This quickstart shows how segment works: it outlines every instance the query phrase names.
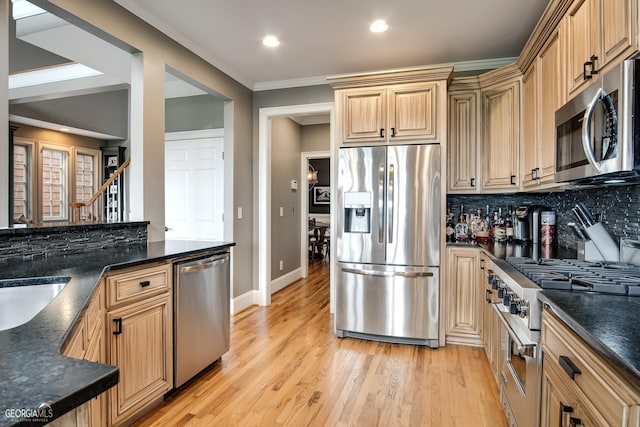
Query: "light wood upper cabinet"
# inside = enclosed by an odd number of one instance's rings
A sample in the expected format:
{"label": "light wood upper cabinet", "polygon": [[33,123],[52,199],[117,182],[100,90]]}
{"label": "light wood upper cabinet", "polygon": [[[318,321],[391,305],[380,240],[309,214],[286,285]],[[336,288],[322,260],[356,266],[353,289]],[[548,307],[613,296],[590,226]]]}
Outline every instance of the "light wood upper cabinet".
{"label": "light wood upper cabinet", "polygon": [[547,41],[530,67],[523,79],[523,101],[522,184],[524,189],[537,188],[547,188],[554,186],[555,158],[555,111],[565,103],[565,86],[560,76],[564,75],[564,52],[561,33],[563,27],[559,26]]}
{"label": "light wood upper cabinet", "polygon": [[446,116],[445,110],[447,86],[453,67],[449,66],[432,66],[379,72],[334,76],[327,79],[335,90],[337,133],[337,140],[341,143],[372,143],[390,144],[396,142],[423,140],[428,141],[444,141]]}
{"label": "light wood upper cabinet", "polygon": [[354,89],[342,92],[342,103],[344,110],[343,120],[342,125],[343,129],[344,141],[352,142],[367,141],[382,141],[386,139],[384,134],[386,127],[387,116],[386,105],[386,92],[385,88],[367,88],[365,89]]}
{"label": "light wood upper cabinet", "polygon": [[482,124],[483,128],[481,148],[482,154],[482,191],[488,192],[499,191],[516,191],[520,189],[520,131],[521,123],[520,110],[521,96],[520,92],[521,76],[514,71],[513,76],[505,81],[483,87],[482,92]]}
{"label": "light wood upper cabinet", "polygon": [[522,85],[523,91],[523,113],[522,117],[523,121],[523,137],[521,142],[522,182],[523,189],[527,189],[538,185],[536,174],[538,166],[538,159],[540,127],[538,117],[539,113],[538,104],[539,100],[538,96],[539,92],[539,78],[537,64],[533,63],[529,70],[523,77]]}
{"label": "light wood upper cabinet", "polygon": [[568,73],[569,97],[576,95],[584,86],[597,79],[618,62],[633,53],[637,47],[636,35],[637,27],[637,0],[575,0],[565,16],[567,31]]}
{"label": "light wood upper cabinet", "polygon": [[388,130],[390,140],[421,139],[434,140],[438,139],[437,128],[437,83],[420,83],[394,86],[388,87],[388,111],[389,115]]}
{"label": "light wood upper cabinet", "polygon": [[446,343],[482,346],[481,332],[482,326],[482,302],[481,295],[483,291],[483,284],[478,282],[480,250],[476,248],[461,248],[449,247],[447,251],[447,281],[445,285],[446,301]]}
{"label": "light wood upper cabinet", "polygon": [[433,83],[417,83],[384,87],[347,89],[342,91],[342,103],[344,107],[343,123],[344,135],[343,142],[387,142],[396,140],[419,139],[437,139],[437,100],[436,95],[437,85]]}
{"label": "light wood upper cabinet", "polygon": [[[464,84],[465,79],[456,79],[452,82],[452,89],[448,97],[448,135],[449,141],[447,153],[448,175],[448,193],[478,193],[480,189],[479,145],[480,137],[480,109],[479,105],[480,93],[477,78],[472,79],[467,79],[468,83]],[[460,81],[463,86],[473,86],[474,79],[477,89],[467,89],[457,90],[453,89],[457,84],[456,80]]]}

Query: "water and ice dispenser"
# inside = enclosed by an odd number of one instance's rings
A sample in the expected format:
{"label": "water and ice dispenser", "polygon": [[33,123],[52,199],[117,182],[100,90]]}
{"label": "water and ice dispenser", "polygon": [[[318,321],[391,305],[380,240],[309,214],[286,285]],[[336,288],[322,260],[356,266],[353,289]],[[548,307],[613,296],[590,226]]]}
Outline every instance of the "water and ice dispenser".
{"label": "water and ice dispenser", "polygon": [[344,219],[345,217],[344,230],[345,233],[370,233],[371,229],[371,201],[372,197],[370,192],[346,192],[344,195]]}

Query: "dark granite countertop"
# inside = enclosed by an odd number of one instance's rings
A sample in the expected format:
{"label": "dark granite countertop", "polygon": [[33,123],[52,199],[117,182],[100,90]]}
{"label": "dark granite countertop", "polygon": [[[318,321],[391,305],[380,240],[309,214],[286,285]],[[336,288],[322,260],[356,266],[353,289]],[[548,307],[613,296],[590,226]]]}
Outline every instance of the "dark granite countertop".
{"label": "dark granite countertop", "polygon": [[[156,261],[183,258],[235,246],[230,242],[184,241],[162,241],[146,245],[104,249],[87,253],[51,257],[0,264],[0,281],[7,285],[13,279],[34,277],[61,276],[69,277],[70,281],[55,299],[30,321],[18,327],[0,332],[0,407],[1,411],[0,426],[18,425],[19,421],[15,416],[15,410],[36,410],[43,402],[51,406],[55,419],[118,383],[118,367],[69,358],[60,354],[60,350],[78,316],[82,311],[104,272]],[[45,419],[38,423],[52,420]]]}
{"label": "dark granite countertop", "polygon": [[41,223],[17,224],[12,227],[0,227],[0,236],[7,235],[45,234],[58,233],[63,233],[72,229],[77,230],[104,229],[113,228],[136,227],[142,225],[148,225],[150,221],[133,221],[111,222],[71,222],[66,221],[62,222],[51,222]]}
{"label": "dark granite countertop", "polygon": [[549,246],[533,245],[530,243],[504,242],[492,242],[494,241],[480,242],[469,241],[467,242],[447,242],[446,247],[476,247],[482,249],[494,259],[504,259],[507,257],[529,257],[534,259],[545,258],[576,258],[577,253],[575,249],[558,246]]}
{"label": "dark granite countertop", "polygon": [[640,389],[640,324],[637,320],[640,309],[640,297],[635,297],[554,290],[546,290],[541,292],[540,298],[542,302],[548,304],[554,313],[594,349],[599,354],[614,365],[624,377],[631,381]]}

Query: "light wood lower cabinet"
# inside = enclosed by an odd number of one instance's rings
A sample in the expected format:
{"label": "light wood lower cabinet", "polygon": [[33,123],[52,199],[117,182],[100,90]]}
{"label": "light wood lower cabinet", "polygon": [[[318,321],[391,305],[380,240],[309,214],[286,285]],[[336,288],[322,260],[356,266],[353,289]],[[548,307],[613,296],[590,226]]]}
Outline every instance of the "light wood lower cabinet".
{"label": "light wood lower cabinet", "polygon": [[481,330],[482,326],[482,304],[483,284],[478,282],[478,273],[480,262],[480,250],[477,248],[449,247],[447,257],[448,261],[446,291],[446,343],[482,346]]}
{"label": "light wood lower cabinet", "polygon": [[[108,363],[118,366],[120,370],[120,379],[118,384],[109,391],[109,420],[112,425],[119,425],[130,421],[163,398],[164,394],[172,388],[173,380],[173,365],[172,346],[173,342],[171,284],[171,265],[163,265],[144,269],[130,270],[109,276],[105,279],[107,290],[107,299],[110,303],[106,317],[108,340]],[[150,296],[149,288],[165,290],[154,296]],[[126,290],[126,298],[115,297],[122,294],[123,286]]]}
{"label": "light wood lower cabinet", "polygon": [[[104,289],[100,283],[91,298],[83,315],[76,325],[62,352],[67,356],[99,363],[106,363],[104,328],[104,316],[105,312]],[[51,425],[60,426],[68,426],[75,425],[80,426],[101,427],[106,424],[106,392],[99,395],[55,421]],[[77,424],[72,424],[76,420]]]}
{"label": "light wood lower cabinet", "polygon": [[541,427],[578,425],[589,426],[621,426],[628,427],[640,425],[640,391],[626,380],[609,362],[598,355],[590,347],[547,308],[543,311],[541,340],[543,353],[542,386],[541,391]]}

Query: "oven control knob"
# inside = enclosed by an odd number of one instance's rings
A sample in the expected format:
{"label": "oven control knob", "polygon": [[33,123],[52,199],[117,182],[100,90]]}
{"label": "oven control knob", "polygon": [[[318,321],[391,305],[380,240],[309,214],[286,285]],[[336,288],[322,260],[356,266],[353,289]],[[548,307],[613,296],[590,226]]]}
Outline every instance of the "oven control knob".
{"label": "oven control knob", "polygon": [[520,314],[521,310],[521,300],[517,298],[511,300],[509,307],[510,314]]}
{"label": "oven control knob", "polygon": [[495,290],[499,288],[501,280],[494,276],[491,281],[491,288]]}
{"label": "oven control knob", "polygon": [[507,290],[503,283],[497,287],[498,293],[497,291],[498,298],[503,299]]}
{"label": "oven control knob", "polygon": [[503,303],[505,306],[509,306],[514,294],[513,293],[512,291],[506,291],[503,295]]}

